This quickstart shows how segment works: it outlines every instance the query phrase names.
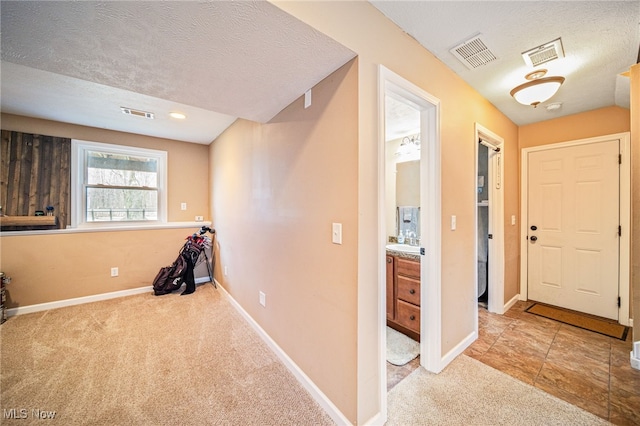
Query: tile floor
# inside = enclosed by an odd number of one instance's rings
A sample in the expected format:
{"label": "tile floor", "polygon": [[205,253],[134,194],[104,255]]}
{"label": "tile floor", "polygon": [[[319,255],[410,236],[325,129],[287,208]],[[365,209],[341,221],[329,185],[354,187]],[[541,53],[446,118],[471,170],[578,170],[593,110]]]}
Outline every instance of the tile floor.
{"label": "tile floor", "polygon": [[[640,425],[640,371],[630,368],[629,361],[631,346],[631,331],[625,342],[525,312],[532,302],[519,302],[503,315],[490,314],[486,309],[479,308],[479,338],[464,353],[511,376],[619,425]],[[420,365],[417,359],[404,366],[398,367],[387,364],[388,390]]]}

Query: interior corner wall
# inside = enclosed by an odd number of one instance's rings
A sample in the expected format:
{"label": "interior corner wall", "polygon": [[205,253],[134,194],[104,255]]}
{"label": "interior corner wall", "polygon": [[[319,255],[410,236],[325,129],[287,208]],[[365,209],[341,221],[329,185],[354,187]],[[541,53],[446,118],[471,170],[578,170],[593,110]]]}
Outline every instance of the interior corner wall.
{"label": "interior corner wall", "polygon": [[[149,286],[160,268],[174,261],[186,236],[195,231],[192,227],[176,224],[174,228],[130,231],[76,232],[53,230],[34,234],[0,235],[0,264],[4,273],[13,279],[7,287],[8,298],[6,308],[15,308]],[[209,186],[207,178],[208,158],[208,146],[131,134],[6,114],[1,114],[2,128],[14,131],[163,150],[168,152],[168,181],[169,222],[194,222],[194,214],[209,217]],[[110,277],[110,267],[119,267],[119,277]],[[180,202],[187,202],[189,210],[180,211]]]}
{"label": "interior corner wall", "polygon": [[474,257],[476,228],[475,220],[477,183],[475,172],[475,122],[479,123],[505,139],[505,224],[505,261],[505,291],[518,292],[518,266],[519,238],[516,225],[511,227],[509,217],[518,214],[518,131],[515,125],[439,60],[367,2],[301,2],[275,1],[277,6],[357,53],[358,57],[358,193],[358,304],[357,317],[351,320],[358,325],[358,362],[350,367],[358,370],[357,413],[358,424],[365,423],[381,413],[380,389],[379,346],[378,326],[384,321],[380,311],[378,266],[385,261],[378,258],[379,207],[378,202],[379,175],[378,164],[379,137],[378,96],[378,66],[382,65],[426,91],[440,100],[440,120],[442,180],[442,224],[447,224],[451,215],[456,215],[458,228],[454,231],[442,226],[441,353],[443,358],[452,351],[458,350],[475,330],[477,303],[474,286],[478,263]]}
{"label": "interior corner wall", "polygon": [[[212,190],[212,215],[218,241],[218,265],[216,279],[350,421],[356,424],[356,354],[358,206],[357,201],[358,165],[358,113],[357,108],[358,70],[357,59],[351,61],[312,88],[312,105],[305,109],[302,96],[265,124],[238,120],[211,144],[209,156]],[[342,244],[332,244],[332,223],[342,223]],[[259,304],[259,292],[266,294],[266,307]]]}

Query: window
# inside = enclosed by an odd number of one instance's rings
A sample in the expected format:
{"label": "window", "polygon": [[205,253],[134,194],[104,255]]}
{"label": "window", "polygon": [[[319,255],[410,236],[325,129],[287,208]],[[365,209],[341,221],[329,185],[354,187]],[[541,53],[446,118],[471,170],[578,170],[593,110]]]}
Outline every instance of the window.
{"label": "window", "polygon": [[93,227],[135,222],[166,222],[166,174],[167,152],[161,151],[76,140],[72,140],[72,215],[71,219],[72,227]]}

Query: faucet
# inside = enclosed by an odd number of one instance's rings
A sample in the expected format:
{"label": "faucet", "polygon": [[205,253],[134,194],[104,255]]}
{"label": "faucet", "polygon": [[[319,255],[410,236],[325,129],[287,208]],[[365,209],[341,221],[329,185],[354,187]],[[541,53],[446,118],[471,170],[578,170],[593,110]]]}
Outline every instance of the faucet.
{"label": "faucet", "polygon": [[416,235],[413,231],[409,231],[409,236],[408,241],[409,245],[414,246],[416,245]]}

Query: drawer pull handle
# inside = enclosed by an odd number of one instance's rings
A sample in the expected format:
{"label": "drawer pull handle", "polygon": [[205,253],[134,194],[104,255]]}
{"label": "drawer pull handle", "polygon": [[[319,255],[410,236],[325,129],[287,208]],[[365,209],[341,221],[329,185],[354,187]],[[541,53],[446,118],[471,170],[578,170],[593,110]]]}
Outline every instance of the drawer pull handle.
{"label": "drawer pull handle", "polygon": [[410,320],[413,320],[411,321],[415,320],[415,316],[413,315],[411,315],[410,318]]}
{"label": "drawer pull handle", "polygon": [[392,263],[392,259],[391,258],[387,258],[387,263]]}
{"label": "drawer pull handle", "polygon": [[410,289],[409,293],[411,294],[415,294],[415,289]]}

